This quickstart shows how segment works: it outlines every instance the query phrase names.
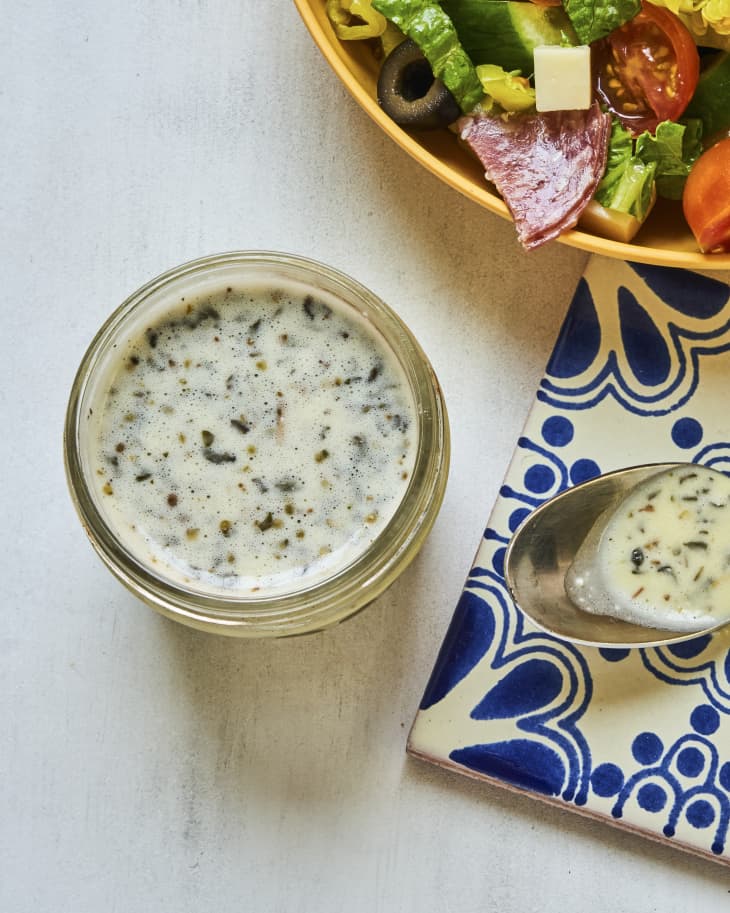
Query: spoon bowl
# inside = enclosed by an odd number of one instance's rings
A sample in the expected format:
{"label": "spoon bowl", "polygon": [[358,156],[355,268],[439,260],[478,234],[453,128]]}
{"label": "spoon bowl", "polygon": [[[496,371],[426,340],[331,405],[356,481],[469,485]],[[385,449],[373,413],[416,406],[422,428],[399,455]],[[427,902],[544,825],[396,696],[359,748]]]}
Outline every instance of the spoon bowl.
{"label": "spoon bowl", "polygon": [[597,647],[625,648],[662,646],[703,636],[727,624],[730,618],[721,619],[713,626],[702,631],[680,632],[643,626],[607,616],[597,615],[581,610],[568,597],[565,590],[565,577],[578,549],[601,514],[614,509],[633,488],[651,476],[682,464],[675,463],[655,463],[626,468],[602,475],[560,493],[534,510],[514,533],[505,558],[505,575],[507,586],[516,605],[535,624],[548,633],[567,641]]}

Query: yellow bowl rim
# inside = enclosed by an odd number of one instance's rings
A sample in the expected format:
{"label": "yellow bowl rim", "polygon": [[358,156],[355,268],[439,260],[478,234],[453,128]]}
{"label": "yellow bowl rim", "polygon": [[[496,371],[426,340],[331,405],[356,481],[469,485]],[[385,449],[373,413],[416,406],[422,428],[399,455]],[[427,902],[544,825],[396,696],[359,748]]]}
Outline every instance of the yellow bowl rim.
{"label": "yellow bowl rim", "polygon": [[[409,155],[438,178],[481,206],[505,219],[512,221],[511,215],[502,199],[490,192],[486,184],[483,189],[467,178],[455,172],[422,146],[385,114],[376,101],[354,77],[335,48],[335,43],[341,44],[332,31],[329,35],[322,27],[312,5],[319,2],[324,6],[324,0],[293,0],[314,42],[339,79],[355,100],[382,130]],[[669,249],[637,245],[605,239],[573,228],[560,236],[558,242],[569,246],[612,258],[649,264],[690,269],[721,270],[730,269],[730,253],[704,254],[698,251],[673,251]]]}

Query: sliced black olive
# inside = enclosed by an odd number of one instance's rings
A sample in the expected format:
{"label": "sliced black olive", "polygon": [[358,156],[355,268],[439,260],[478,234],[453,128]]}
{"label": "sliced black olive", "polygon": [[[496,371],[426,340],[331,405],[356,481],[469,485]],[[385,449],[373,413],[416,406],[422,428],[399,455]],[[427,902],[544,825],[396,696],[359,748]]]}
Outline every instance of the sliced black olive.
{"label": "sliced black olive", "polygon": [[399,125],[416,128],[433,129],[446,126],[458,118],[461,112],[452,94],[439,79],[435,79],[430,65],[416,44],[411,40],[406,40],[393,50],[382,65],[377,86],[378,102],[385,112]]}

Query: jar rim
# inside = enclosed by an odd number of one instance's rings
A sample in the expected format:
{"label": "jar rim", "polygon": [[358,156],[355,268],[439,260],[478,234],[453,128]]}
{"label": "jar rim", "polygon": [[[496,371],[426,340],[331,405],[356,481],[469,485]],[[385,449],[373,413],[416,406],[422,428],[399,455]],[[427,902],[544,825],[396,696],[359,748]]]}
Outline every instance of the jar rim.
{"label": "jar rim", "polygon": [[[103,562],[131,592],[164,615],[199,629],[251,637],[302,633],[320,629],[350,617],[382,593],[414,558],[436,519],[445,492],[450,456],[450,435],[445,402],[436,375],[414,335],[399,316],[384,301],[352,277],[321,262],[299,255],[263,250],[241,250],[201,257],[167,270],[140,287],[110,314],[93,338],[81,360],[69,396],[64,429],[64,462],[70,495],[90,542]],[[180,292],[189,284],[240,270],[243,283],[252,278],[255,271],[269,271],[337,296],[345,308],[355,308],[382,336],[402,366],[414,401],[418,433],[414,466],[408,486],[387,525],[355,559],[331,575],[288,593],[214,595],[178,584],[159,575],[121,542],[95,502],[82,460],[83,418],[91,385],[110,345],[156,295],[175,287]]]}

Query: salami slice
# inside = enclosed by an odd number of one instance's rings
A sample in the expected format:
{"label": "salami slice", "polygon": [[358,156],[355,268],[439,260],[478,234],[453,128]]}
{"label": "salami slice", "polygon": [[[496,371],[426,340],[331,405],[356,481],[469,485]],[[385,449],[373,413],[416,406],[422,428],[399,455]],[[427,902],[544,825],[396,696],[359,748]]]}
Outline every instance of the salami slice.
{"label": "salami slice", "polygon": [[591,199],[604,173],[611,125],[610,117],[595,104],[585,111],[565,111],[497,116],[483,114],[462,118],[458,124],[461,137],[478,157],[486,169],[486,179],[494,183],[513,216],[519,240],[526,249],[535,248],[555,238],[576,224],[583,210]]}

